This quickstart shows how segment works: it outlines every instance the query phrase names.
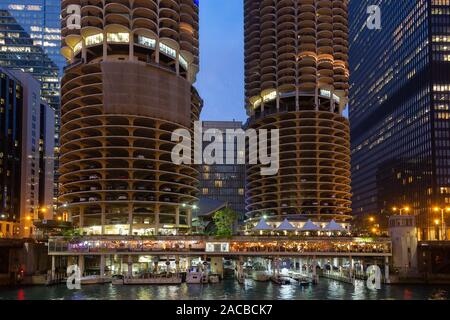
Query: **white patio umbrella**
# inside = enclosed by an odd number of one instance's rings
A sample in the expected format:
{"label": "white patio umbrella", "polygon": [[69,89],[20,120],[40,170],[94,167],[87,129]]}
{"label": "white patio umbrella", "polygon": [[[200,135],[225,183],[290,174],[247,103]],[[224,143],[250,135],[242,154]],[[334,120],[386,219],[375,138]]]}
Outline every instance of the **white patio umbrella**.
{"label": "white patio umbrella", "polygon": [[296,229],[287,219],[283,219],[285,220],[276,228],[276,230],[281,231],[295,231]]}
{"label": "white patio umbrella", "polygon": [[267,223],[264,218],[261,218],[261,219],[258,223],[252,230],[255,231],[266,231],[274,229],[269,225]]}
{"label": "white patio umbrella", "polygon": [[301,231],[317,231],[321,230],[321,228],[313,223],[310,218],[301,229]]}
{"label": "white patio umbrella", "polygon": [[324,231],[345,231],[345,228],[343,227],[339,224],[333,219],[325,226]]}

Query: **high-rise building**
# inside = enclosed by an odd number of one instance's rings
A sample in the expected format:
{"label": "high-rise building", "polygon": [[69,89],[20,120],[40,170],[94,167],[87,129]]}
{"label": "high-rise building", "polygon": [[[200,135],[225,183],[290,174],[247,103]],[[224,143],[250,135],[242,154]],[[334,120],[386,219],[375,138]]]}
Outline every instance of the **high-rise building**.
{"label": "high-rise building", "polygon": [[[17,70],[7,70],[0,67],[0,139],[1,143],[0,158],[0,223],[5,224],[5,229],[1,234],[18,237],[28,237],[33,235],[33,221],[40,219],[51,219],[53,215],[53,173],[54,111],[44,102],[40,98],[40,83],[30,75]],[[15,231],[10,228],[6,229],[8,223],[14,227]]]}
{"label": "high-rise building", "polygon": [[[60,51],[61,36],[60,31],[60,0],[2,0],[0,4],[0,65],[12,69],[17,69],[31,74],[41,82],[41,96],[55,111],[55,129],[54,133],[55,159],[56,170],[58,166],[60,116],[60,78],[66,62]],[[54,197],[57,193],[57,175],[55,175]]]}
{"label": "high-rise building", "polygon": [[[0,3],[0,65],[12,69],[19,69],[32,75],[41,82],[42,96],[47,103],[57,111],[59,110],[60,92],[59,77],[65,64],[63,56],[59,53],[60,47],[60,1],[56,0],[5,0]],[[59,123],[58,117],[56,127]]]}
{"label": "high-rise building", "polygon": [[[200,179],[201,196],[207,198],[214,200],[218,200],[226,203],[228,207],[232,209],[238,213],[240,222],[244,222],[245,204],[244,196],[245,180],[245,164],[239,164],[238,159],[237,140],[234,139],[232,148],[233,152],[233,163],[227,163],[226,157],[228,146],[225,135],[227,130],[233,131],[242,130],[242,123],[237,121],[203,121],[203,133],[208,132],[208,130],[212,130],[216,133],[222,134],[225,147],[223,151],[224,156],[222,164],[215,164],[209,165],[205,164],[200,167],[201,176]],[[203,149],[210,143],[203,141]]]}
{"label": "high-rise building", "polygon": [[[187,129],[193,134],[194,122],[198,119],[203,104],[193,85],[198,71],[198,5],[193,0],[149,0],[91,1],[77,0],[62,3],[62,52],[69,61],[62,80],[62,110],[60,173],[60,208],[63,214],[67,213],[76,227],[88,234],[144,235],[186,233],[191,225],[192,211],[198,199],[198,169],[186,164],[177,165],[172,162],[171,153],[177,142],[170,140],[175,129]],[[73,19],[67,11],[67,4],[81,5],[81,28],[71,28],[66,24]]]}
{"label": "high-rise building", "polygon": [[[450,206],[450,154],[449,150],[450,124],[450,18],[449,1],[420,0],[411,1],[379,0],[375,1],[351,1],[349,6],[350,22],[350,63],[351,71],[350,108],[349,112],[351,128],[353,212],[359,215],[378,215],[381,225],[385,225],[393,207],[409,209],[409,214],[416,214],[416,223],[419,230],[419,239],[432,240],[439,238],[440,223],[434,221],[441,218],[432,210],[433,206]],[[369,29],[366,25],[368,5],[378,5],[381,13],[381,30]]]}
{"label": "high-rise building", "polygon": [[246,194],[247,214],[254,224],[261,216],[267,216],[268,221],[281,221],[286,217],[292,222],[313,218],[319,220],[346,219],[350,212],[350,166],[349,125],[347,119],[342,114],[347,102],[349,72],[347,59],[348,43],[347,1],[295,0],[282,1],[270,0],[245,0],[245,88],[247,113],[249,117],[247,127],[255,129],[280,129],[280,168],[277,174],[272,176],[261,176],[260,171],[261,165],[248,165],[246,172]]}

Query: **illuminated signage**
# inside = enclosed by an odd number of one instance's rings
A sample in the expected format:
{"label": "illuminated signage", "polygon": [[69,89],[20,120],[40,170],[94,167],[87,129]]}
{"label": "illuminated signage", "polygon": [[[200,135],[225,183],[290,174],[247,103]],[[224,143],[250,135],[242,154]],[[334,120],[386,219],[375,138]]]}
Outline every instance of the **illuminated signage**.
{"label": "illuminated signage", "polygon": [[208,252],[229,252],[229,243],[225,242],[226,243],[208,243],[207,241],[205,251]]}

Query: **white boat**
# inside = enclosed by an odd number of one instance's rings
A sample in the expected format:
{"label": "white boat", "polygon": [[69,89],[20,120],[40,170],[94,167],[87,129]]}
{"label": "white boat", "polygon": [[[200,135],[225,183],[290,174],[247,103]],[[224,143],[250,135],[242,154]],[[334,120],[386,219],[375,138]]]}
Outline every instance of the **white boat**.
{"label": "white boat", "polygon": [[260,281],[265,282],[270,280],[270,274],[268,272],[264,271],[254,271],[252,274],[252,279],[256,281]]}
{"label": "white boat", "polygon": [[202,272],[194,271],[189,271],[186,276],[186,283],[193,284],[198,284],[202,283]]}
{"label": "white boat", "polygon": [[220,282],[220,280],[219,275],[215,274],[211,274],[209,277],[209,282],[212,283],[216,283]]}

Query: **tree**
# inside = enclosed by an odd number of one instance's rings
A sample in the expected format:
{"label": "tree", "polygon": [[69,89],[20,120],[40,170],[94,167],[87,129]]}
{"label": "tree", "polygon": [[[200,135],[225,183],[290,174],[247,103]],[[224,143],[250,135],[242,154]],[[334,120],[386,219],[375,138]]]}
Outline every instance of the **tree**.
{"label": "tree", "polygon": [[216,235],[222,237],[229,237],[233,235],[233,224],[234,224],[238,217],[237,213],[233,210],[230,208],[224,208],[224,209],[217,211],[213,216],[213,220],[217,228],[217,230]]}

